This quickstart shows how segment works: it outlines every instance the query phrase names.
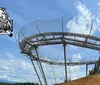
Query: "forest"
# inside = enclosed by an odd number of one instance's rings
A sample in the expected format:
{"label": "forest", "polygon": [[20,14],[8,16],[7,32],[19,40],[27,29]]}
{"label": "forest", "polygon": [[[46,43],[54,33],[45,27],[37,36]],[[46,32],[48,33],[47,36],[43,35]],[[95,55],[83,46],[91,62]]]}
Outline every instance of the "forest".
{"label": "forest", "polygon": [[37,83],[4,83],[0,82],[0,85],[40,85]]}

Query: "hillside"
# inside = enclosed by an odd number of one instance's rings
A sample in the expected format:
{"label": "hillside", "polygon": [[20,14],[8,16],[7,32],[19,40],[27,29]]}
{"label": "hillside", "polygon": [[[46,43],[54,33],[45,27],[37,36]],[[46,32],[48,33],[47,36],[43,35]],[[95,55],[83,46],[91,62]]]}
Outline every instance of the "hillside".
{"label": "hillside", "polygon": [[68,82],[60,84],[56,84],[59,85],[100,85],[100,74],[97,74],[93,75],[86,77],[75,80]]}

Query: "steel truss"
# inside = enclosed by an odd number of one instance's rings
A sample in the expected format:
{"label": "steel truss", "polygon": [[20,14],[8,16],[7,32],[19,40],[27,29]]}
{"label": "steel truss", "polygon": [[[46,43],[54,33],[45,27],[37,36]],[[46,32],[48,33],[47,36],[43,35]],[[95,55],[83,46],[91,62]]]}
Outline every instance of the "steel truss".
{"label": "steel truss", "polygon": [[[95,50],[100,51],[100,38],[98,37],[88,35],[82,34],[73,33],[67,32],[48,32],[46,33],[41,33],[32,35],[24,38],[19,44],[21,51],[21,53],[23,53],[29,56],[30,58],[31,56],[31,60],[34,61],[34,60],[39,62],[40,68],[42,72],[43,77],[45,84],[46,85],[47,85],[47,83],[44,71],[43,70],[41,62],[55,65],[65,65],[66,80],[65,78],[66,82],[67,80],[67,73],[66,66],[71,65],[69,66],[73,65],[71,66],[76,65],[86,65],[86,74],[87,76],[87,71],[89,63],[90,64],[94,64],[98,62],[97,60],[93,61],[81,62],[66,62],[66,45],[69,45],[67,44],[81,47],[92,49]],[[40,58],[42,57],[38,55],[38,50],[37,52],[38,46],[50,45],[54,45],[56,44],[62,44],[64,47],[64,56],[65,62],[60,62],[47,60]],[[35,50],[36,54],[36,55],[35,57],[33,53],[32,55],[32,50]],[[41,81],[40,82],[41,84]]]}

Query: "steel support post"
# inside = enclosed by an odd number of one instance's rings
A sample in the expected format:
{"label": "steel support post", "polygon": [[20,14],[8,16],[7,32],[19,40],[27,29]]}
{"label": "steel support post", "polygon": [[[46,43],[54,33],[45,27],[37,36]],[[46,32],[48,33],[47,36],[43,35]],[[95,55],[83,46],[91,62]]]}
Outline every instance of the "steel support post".
{"label": "steel support post", "polygon": [[37,76],[40,83],[40,85],[42,85],[42,84],[41,80],[37,71],[34,63],[30,57],[31,62],[33,66]]}
{"label": "steel support post", "polygon": [[64,57],[65,69],[65,82],[67,82],[67,70],[66,59],[66,44],[63,44],[64,48]]}
{"label": "steel support post", "polygon": [[86,76],[88,76],[88,64],[86,64]]}
{"label": "steel support post", "polygon": [[37,55],[40,66],[42,72],[45,85],[48,85],[47,82],[44,72],[40,59],[39,55],[38,54],[37,48],[35,48],[36,54]]}

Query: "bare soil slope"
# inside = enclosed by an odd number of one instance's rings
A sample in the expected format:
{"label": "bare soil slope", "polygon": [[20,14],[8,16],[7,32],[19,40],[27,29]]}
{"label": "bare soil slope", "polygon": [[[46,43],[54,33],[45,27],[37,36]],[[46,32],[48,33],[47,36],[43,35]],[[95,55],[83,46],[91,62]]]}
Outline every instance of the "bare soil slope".
{"label": "bare soil slope", "polygon": [[96,74],[94,75],[93,75],[86,77],[75,80],[68,82],[67,82],[60,84],[56,84],[59,85],[100,85],[100,74]]}

